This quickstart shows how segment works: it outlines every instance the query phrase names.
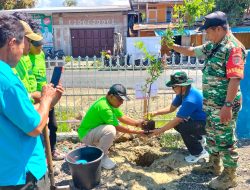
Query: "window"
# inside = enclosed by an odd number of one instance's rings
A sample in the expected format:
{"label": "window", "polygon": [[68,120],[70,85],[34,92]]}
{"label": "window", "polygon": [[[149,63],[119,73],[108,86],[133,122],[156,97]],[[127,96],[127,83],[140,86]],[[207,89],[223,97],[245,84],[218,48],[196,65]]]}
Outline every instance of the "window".
{"label": "window", "polygon": [[166,22],[168,23],[172,22],[172,16],[173,8],[171,7],[167,7],[166,14]]}
{"label": "window", "polygon": [[157,22],[157,9],[150,9],[152,8],[148,9],[148,22],[151,23]]}

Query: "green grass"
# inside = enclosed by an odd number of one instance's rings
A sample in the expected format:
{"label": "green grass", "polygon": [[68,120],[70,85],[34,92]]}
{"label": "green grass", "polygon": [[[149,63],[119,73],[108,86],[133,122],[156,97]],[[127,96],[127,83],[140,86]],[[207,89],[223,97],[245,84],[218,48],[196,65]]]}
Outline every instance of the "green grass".
{"label": "green grass", "polygon": [[[59,109],[55,112],[56,114],[57,121],[65,121],[71,119],[69,118],[74,118],[74,110],[72,109],[62,109],[62,107],[59,111]],[[61,122],[59,123],[58,124],[58,130],[56,131],[61,132],[71,132],[72,130],[72,124],[65,122]]]}
{"label": "green grass", "polygon": [[[167,132],[162,135],[161,134],[160,140],[160,144],[164,147],[170,148],[172,149],[176,149],[180,148],[184,146],[184,144],[181,137],[179,133],[178,133],[173,129],[171,129],[171,130]],[[176,116],[176,112],[174,112],[170,114],[157,117],[153,118],[156,120],[156,129],[157,128],[163,127],[166,124]],[[159,121],[157,121],[158,118]]]}
{"label": "green grass", "polygon": [[156,128],[159,128],[163,126],[167,123],[168,123],[168,121],[172,120],[176,115],[176,113],[174,112],[166,115],[158,116],[157,116],[153,118],[156,122]]}
{"label": "green grass", "polygon": [[179,133],[164,133],[160,138],[160,143],[162,147],[166,147],[172,149],[178,149],[184,146],[184,144],[181,137]]}
{"label": "green grass", "polygon": [[[164,133],[160,138],[160,143],[162,147],[166,147],[172,149],[176,149],[180,148],[184,146],[181,136],[177,133],[174,133],[174,129],[172,129],[173,131],[170,130],[170,132]],[[74,110],[69,108],[67,110],[65,109],[57,109],[56,114],[57,120],[65,121],[75,117]],[[176,113],[172,113],[164,116],[158,116],[154,118],[156,121],[156,128],[159,128],[165,125],[167,122],[175,117]],[[73,124],[65,122],[60,122],[62,123],[58,123],[58,132],[71,132],[74,125],[79,125],[77,124]],[[159,121],[156,120],[161,120]]]}

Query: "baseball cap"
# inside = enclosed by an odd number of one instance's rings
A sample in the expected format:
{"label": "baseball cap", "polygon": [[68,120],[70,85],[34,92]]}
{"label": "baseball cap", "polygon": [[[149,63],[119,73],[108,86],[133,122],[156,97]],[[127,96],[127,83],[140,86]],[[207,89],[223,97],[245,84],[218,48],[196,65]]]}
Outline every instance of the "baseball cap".
{"label": "baseball cap", "polygon": [[205,21],[203,25],[203,26],[200,27],[199,30],[200,31],[208,29],[209,27],[218,26],[223,26],[228,24],[227,17],[225,13],[220,11],[216,11],[212,13],[211,13],[206,16],[205,17]]}
{"label": "baseball cap", "polygon": [[126,88],[121,84],[115,84],[110,87],[109,92],[110,94],[117,95],[124,100],[128,100],[126,101],[130,100],[127,95]]}
{"label": "baseball cap", "polygon": [[25,34],[25,36],[31,40],[36,41],[40,41],[44,38],[43,37],[33,32],[33,31],[29,25],[25,22],[21,20],[20,21],[24,28]]}

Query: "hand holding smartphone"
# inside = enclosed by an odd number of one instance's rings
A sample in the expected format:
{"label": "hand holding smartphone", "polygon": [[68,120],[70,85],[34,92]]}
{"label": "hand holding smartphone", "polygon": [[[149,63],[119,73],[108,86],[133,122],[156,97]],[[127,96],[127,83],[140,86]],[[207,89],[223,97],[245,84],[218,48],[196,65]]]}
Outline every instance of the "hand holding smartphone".
{"label": "hand holding smartphone", "polygon": [[54,86],[55,89],[56,87],[59,83],[61,76],[61,75],[63,71],[63,67],[61,66],[58,66],[54,67],[54,68],[50,83],[52,83]]}

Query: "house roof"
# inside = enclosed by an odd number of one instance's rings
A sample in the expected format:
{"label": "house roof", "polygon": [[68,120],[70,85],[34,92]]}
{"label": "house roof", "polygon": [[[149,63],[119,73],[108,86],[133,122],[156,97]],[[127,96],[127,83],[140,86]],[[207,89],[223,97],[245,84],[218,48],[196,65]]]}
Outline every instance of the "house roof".
{"label": "house roof", "polygon": [[232,33],[250,33],[250,27],[232,27],[231,29]]}
{"label": "house roof", "polygon": [[0,13],[0,14],[16,12],[19,11],[17,12],[35,13],[41,13],[45,14],[60,13],[65,12],[65,13],[69,12],[73,13],[80,12],[109,12],[122,11],[126,11],[130,10],[130,7],[111,6],[101,6],[99,7],[92,8],[86,7],[68,7],[44,8],[40,8],[22,9],[5,10],[1,10]]}
{"label": "house roof", "polygon": [[108,12],[123,11],[127,11],[131,10],[131,8],[129,0],[114,0],[116,1],[110,0],[77,0],[77,6],[73,7],[64,7],[63,4],[63,0],[56,0],[58,1],[52,0],[48,0],[46,1],[38,1],[38,2],[35,8],[22,9],[6,10],[2,10],[1,9],[0,14],[11,12],[10,13],[19,11],[29,13],[39,13],[50,14],[54,13],[71,12]]}
{"label": "house roof", "polygon": [[169,24],[163,23],[161,24],[134,24],[133,29],[134,30],[148,30],[161,29],[165,29],[171,27],[169,28],[174,28],[174,25],[173,24]]}
{"label": "house roof", "polygon": [[143,3],[150,3],[165,2],[173,3],[178,2],[183,2],[183,0],[132,0],[133,5],[134,4]]}

